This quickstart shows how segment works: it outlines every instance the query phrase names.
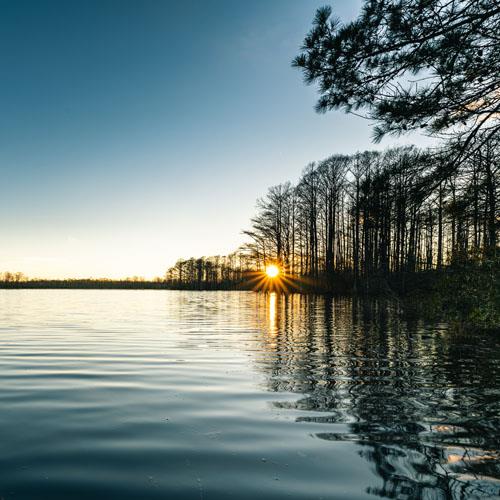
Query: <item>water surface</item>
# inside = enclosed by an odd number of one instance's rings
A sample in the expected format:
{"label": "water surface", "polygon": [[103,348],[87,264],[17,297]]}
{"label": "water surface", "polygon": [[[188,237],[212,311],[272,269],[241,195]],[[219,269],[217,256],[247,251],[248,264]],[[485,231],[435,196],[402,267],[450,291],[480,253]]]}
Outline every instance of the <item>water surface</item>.
{"label": "water surface", "polygon": [[434,499],[493,498],[500,493],[499,433],[500,429],[500,346],[494,337],[457,335],[442,324],[403,321],[392,304],[364,303],[320,297],[266,295],[249,292],[211,292],[68,290],[1,290],[0,295],[0,493],[2,499],[78,500],[83,499],[358,499],[367,498]]}

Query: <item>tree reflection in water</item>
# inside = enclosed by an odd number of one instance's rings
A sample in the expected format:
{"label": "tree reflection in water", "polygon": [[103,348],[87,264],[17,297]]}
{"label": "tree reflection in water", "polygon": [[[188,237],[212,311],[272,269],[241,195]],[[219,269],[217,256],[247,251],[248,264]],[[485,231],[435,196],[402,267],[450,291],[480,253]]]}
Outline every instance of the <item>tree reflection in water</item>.
{"label": "tree reflection in water", "polygon": [[[498,495],[500,491],[499,431],[500,427],[500,347],[495,338],[476,335],[468,336],[449,331],[445,325],[402,320],[394,303],[355,301],[311,296],[270,294],[260,297],[267,312],[267,325],[261,329],[264,349],[256,364],[265,372],[268,391],[301,394],[294,402],[274,402],[277,408],[305,412],[296,421],[319,424],[316,437],[333,442],[350,441],[359,444],[359,454],[371,463],[383,482],[383,487],[368,487],[368,493],[385,498],[408,498],[457,499]],[[332,432],[324,428],[331,424]]]}

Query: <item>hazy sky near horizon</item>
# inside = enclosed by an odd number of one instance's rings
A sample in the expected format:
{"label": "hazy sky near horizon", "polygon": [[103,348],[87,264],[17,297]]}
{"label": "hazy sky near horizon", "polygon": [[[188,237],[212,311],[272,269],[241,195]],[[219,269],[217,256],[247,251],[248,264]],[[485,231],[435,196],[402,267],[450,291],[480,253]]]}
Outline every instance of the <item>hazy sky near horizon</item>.
{"label": "hazy sky near horizon", "polygon": [[[373,148],[370,125],[361,119],[338,112],[321,115],[314,113],[315,90],[302,84],[302,75],[289,65],[311,24],[316,8],[328,2],[312,0],[82,1],[0,0],[0,166],[3,192],[0,198],[0,271],[21,271],[30,276],[48,277],[159,276],[179,257],[226,254],[245,241],[241,233],[254,213],[256,198],[264,194],[269,186],[289,180],[296,181],[306,163],[334,154]],[[357,15],[361,0],[339,0],[332,2],[336,13],[345,21]],[[401,143],[426,142],[418,138],[404,138]],[[383,148],[397,141],[387,140],[376,148]]]}

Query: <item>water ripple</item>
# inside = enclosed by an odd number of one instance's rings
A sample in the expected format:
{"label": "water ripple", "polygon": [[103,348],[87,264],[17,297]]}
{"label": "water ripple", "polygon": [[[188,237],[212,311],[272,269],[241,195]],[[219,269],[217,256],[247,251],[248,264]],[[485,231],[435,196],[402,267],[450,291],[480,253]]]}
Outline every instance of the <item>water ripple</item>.
{"label": "water ripple", "polygon": [[0,296],[0,499],[19,499],[245,499],[335,499],[364,498],[439,499],[494,498],[500,494],[500,345],[494,337],[458,335],[442,324],[402,321],[395,304],[300,296],[284,296],[231,292],[2,290]]}

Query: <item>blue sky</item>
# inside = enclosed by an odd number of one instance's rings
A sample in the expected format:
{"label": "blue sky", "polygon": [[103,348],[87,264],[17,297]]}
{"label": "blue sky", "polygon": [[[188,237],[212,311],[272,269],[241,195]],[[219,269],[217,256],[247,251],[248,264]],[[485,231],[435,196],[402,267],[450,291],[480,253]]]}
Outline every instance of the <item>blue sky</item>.
{"label": "blue sky", "polygon": [[[160,275],[179,257],[226,254],[245,241],[241,234],[254,212],[255,202],[272,184],[297,179],[305,164],[337,152],[346,153],[372,148],[370,126],[364,120],[338,112],[321,115],[314,113],[315,89],[303,85],[300,73],[289,65],[310,26],[316,8],[326,3],[313,0],[199,0],[31,1],[0,1],[0,169],[3,189],[0,199],[0,270],[22,271],[31,276],[50,277]],[[334,1],[334,11],[346,21],[357,14],[360,0]],[[397,142],[387,140],[377,149]]]}

